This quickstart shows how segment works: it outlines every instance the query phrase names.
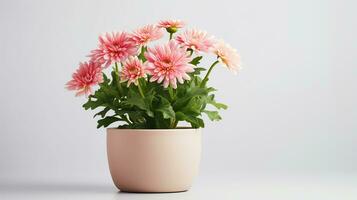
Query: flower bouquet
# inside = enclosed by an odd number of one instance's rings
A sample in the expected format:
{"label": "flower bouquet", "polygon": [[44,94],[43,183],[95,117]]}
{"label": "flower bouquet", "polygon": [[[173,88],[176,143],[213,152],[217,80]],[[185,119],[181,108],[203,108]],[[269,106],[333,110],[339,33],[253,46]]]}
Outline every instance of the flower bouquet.
{"label": "flower bouquet", "polygon": [[[184,23],[179,20],[160,21],[157,25],[147,25],[138,29],[131,33],[123,32],[116,32],[106,33],[100,36],[98,47],[89,54],[89,61],[81,63],[70,81],[66,84],[68,89],[76,91],[76,96],[84,95],[88,97],[87,102],[82,106],[87,110],[101,109],[93,117],[99,117],[97,128],[107,127],[114,123],[118,122],[114,129],[108,129],[108,155],[110,168],[114,182],[121,190],[132,191],[157,192],[178,191],[187,190],[198,167],[200,150],[200,128],[204,127],[203,114],[207,115],[210,120],[221,120],[218,109],[227,109],[226,105],[216,101],[214,93],[216,89],[208,85],[209,78],[214,68],[220,64],[235,73],[240,69],[240,59],[235,49],[203,31],[191,29],[178,33],[180,29],[184,27]],[[215,57],[213,63],[207,68],[200,66],[203,55]],[[178,150],[165,158],[154,150],[158,146],[171,153],[173,146]],[[145,157],[149,157],[156,162],[156,167],[142,167],[137,164],[149,165]],[[190,123],[188,128],[177,128],[179,121]],[[142,179],[141,183],[133,184],[135,177]],[[180,177],[180,181],[167,181],[173,179],[169,176]],[[162,44],[152,44],[155,40],[165,40]],[[137,157],[128,159],[128,151]],[[167,175],[154,178],[152,174],[163,174]],[[188,162],[176,160],[185,156]],[[142,150],[132,149],[133,144],[136,149],[140,143]],[[167,162],[161,164],[166,166],[161,168],[159,163],[164,160]],[[98,86],[94,93],[92,88]],[[168,35],[164,37],[165,29]],[[171,168],[166,165],[176,165]],[[123,165],[127,166],[124,171]],[[167,135],[171,136],[168,140]]]}

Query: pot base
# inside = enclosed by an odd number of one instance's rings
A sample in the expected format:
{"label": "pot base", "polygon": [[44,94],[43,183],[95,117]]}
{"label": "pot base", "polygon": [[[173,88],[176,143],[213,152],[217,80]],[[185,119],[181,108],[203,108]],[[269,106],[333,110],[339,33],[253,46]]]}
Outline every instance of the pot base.
{"label": "pot base", "polygon": [[164,193],[180,193],[187,192],[188,190],[188,189],[186,190],[170,191],[150,191],[152,192],[148,191],[144,191],[128,190],[121,190],[118,192],[127,193],[142,193],[146,194],[145,193],[149,194]]}

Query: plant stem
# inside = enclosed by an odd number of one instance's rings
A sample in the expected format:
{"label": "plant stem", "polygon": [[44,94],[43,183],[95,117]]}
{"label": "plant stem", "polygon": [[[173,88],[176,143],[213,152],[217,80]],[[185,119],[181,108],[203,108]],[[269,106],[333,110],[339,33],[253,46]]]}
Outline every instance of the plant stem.
{"label": "plant stem", "polygon": [[174,100],[174,92],[172,87],[170,86],[169,85],[168,90],[171,100]]}
{"label": "plant stem", "polygon": [[175,120],[174,123],[173,128],[176,128],[177,127],[178,121]]}
{"label": "plant stem", "polygon": [[212,70],[217,63],[219,63],[218,59],[217,61],[214,62],[210,67],[208,71],[200,85],[200,87],[206,86],[205,85],[208,80],[208,78]]}
{"label": "plant stem", "polygon": [[145,62],[144,58],[145,59],[144,53],[146,49],[144,45],[142,45],[140,53],[138,57],[138,58],[144,62]]}
{"label": "plant stem", "polygon": [[139,92],[143,99],[144,98],[145,98],[143,91],[141,87],[140,82],[138,82],[138,86],[137,84],[139,91]]}
{"label": "plant stem", "polygon": [[173,36],[173,33],[170,33],[169,40],[171,40]]}
{"label": "plant stem", "polygon": [[120,79],[118,65],[116,61],[115,64],[115,73],[116,73],[118,78],[117,85],[118,88],[120,93],[122,93],[122,88],[120,83]]}
{"label": "plant stem", "polygon": [[117,62],[115,62],[115,71],[118,75],[119,73],[119,71]]}
{"label": "plant stem", "polygon": [[176,120],[175,119],[171,119],[170,122],[170,128],[175,128],[177,124]]}

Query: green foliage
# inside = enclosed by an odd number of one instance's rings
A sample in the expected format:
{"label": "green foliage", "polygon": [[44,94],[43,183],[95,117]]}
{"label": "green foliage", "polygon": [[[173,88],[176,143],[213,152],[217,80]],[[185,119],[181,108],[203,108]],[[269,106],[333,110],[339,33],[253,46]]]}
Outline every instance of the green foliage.
{"label": "green foliage", "polygon": [[[118,67],[113,68],[109,79],[104,73],[104,81],[99,85],[99,89],[94,94],[89,96],[88,101],[82,106],[87,110],[99,110],[93,117],[99,117],[97,128],[106,127],[118,122],[117,127],[134,129],[137,128],[147,129],[164,128],[176,128],[179,121],[184,121],[190,124],[192,128],[197,128],[204,127],[204,123],[202,114],[205,114],[211,121],[217,121],[222,119],[217,110],[222,109],[227,109],[226,105],[216,102],[214,93],[216,90],[203,84],[199,74],[207,69],[198,66],[202,57],[200,56],[194,58],[190,63],[195,66],[195,71],[190,74],[191,80],[178,85],[176,89],[164,88],[162,85],[155,82],[150,82],[142,78],[139,82],[144,95],[141,94],[137,85],[131,84],[128,88],[126,83],[121,83],[119,79]],[[146,61],[144,55],[146,48],[142,48],[139,57],[142,61]],[[207,110],[207,105],[211,105],[211,109],[218,109],[216,110]]]}
{"label": "green foliage", "polygon": [[175,119],[175,111],[174,111],[172,106],[171,105],[170,101],[168,101],[165,97],[159,96],[160,100],[160,103],[157,109],[156,110],[157,112],[161,112],[162,113],[162,117],[165,119]]}
{"label": "green foliage", "polygon": [[146,59],[144,55],[144,54],[147,50],[147,47],[142,46],[141,49],[141,51],[139,55],[138,54],[138,58],[144,62],[146,61]]}
{"label": "green foliage", "polygon": [[196,57],[189,63],[195,65],[196,66],[201,63],[200,62],[200,60],[204,57],[201,56],[197,56],[199,57]]}

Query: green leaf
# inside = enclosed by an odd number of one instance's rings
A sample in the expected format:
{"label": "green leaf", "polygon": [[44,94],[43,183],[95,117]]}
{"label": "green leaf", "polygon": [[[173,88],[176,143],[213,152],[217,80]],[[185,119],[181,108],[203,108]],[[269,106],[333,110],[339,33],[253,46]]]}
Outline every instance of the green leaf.
{"label": "green leaf", "polygon": [[212,111],[204,110],[203,112],[208,116],[211,121],[218,121],[222,119],[220,115],[219,115],[217,111]]}
{"label": "green leaf", "polygon": [[197,67],[195,69],[194,67],[194,72],[191,74],[196,75],[200,75],[202,71],[206,71],[206,69],[205,68]]}
{"label": "green leaf", "polygon": [[103,82],[99,84],[102,85],[107,85],[110,81],[104,72],[103,74],[102,72],[103,78]]}
{"label": "green leaf", "polygon": [[175,117],[175,112],[172,107],[169,101],[165,98],[161,96],[159,96],[160,100],[160,103],[158,108],[156,108],[156,111],[160,112],[161,113],[162,113],[164,119],[174,119]]}
{"label": "green leaf", "polygon": [[208,87],[210,88],[207,88],[207,93],[209,93],[217,91],[218,90],[212,87]]}
{"label": "green leaf", "polygon": [[190,123],[192,127],[193,128],[197,128],[202,127],[202,128],[204,127],[204,123],[202,119],[188,114],[186,114],[182,112],[176,112],[176,117],[178,121],[186,121]]}
{"label": "green leaf", "polygon": [[228,106],[222,103],[214,102],[209,103],[211,104],[217,108],[218,109],[222,109],[226,110],[228,107]]}
{"label": "green leaf", "polygon": [[99,107],[104,106],[106,105],[104,105],[105,103],[103,102],[98,100],[94,101],[91,99],[94,97],[89,97],[88,101],[84,104],[83,103],[83,108],[85,108],[85,110],[91,109],[92,110],[93,110]]}
{"label": "green leaf", "polygon": [[129,91],[129,95],[127,99],[126,103],[130,105],[139,107],[140,109],[145,110],[148,116],[153,117],[154,117],[154,113],[152,112],[150,107],[153,99],[153,95],[147,95],[145,98],[145,99],[140,96],[139,92],[135,91],[132,89],[130,90]]}
{"label": "green leaf", "polygon": [[106,117],[102,119],[98,120],[98,123],[97,128],[99,128],[103,126],[104,128],[109,126],[111,124],[117,121],[122,121],[122,119],[112,116],[108,116],[110,117]]}
{"label": "green leaf", "polygon": [[219,103],[214,100],[214,96],[215,98],[214,94],[211,94],[207,99],[207,104],[211,104],[212,105],[218,109],[222,109],[226,110],[228,107],[228,106],[222,103]]}
{"label": "green leaf", "polygon": [[143,63],[144,61],[145,63],[146,59],[145,55],[144,55],[147,50],[147,47],[142,46],[141,51],[138,57]]}
{"label": "green leaf", "polygon": [[144,111],[128,110],[119,110],[115,111],[116,114],[121,116],[125,115],[129,115],[128,116],[130,120],[131,121],[135,123],[142,123],[146,121],[144,116],[145,112]]}
{"label": "green leaf", "polygon": [[109,107],[105,107],[103,110],[95,114],[93,118],[94,118],[99,115],[103,118],[110,109]]}
{"label": "green leaf", "polygon": [[194,59],[189,63],[196,66],[200,63],[200,61],[202,58],[202,56],[198,56],[194,58]]}
{"label": "green leaf", "polygon": [[194,96],[194,97],[190,99],[190,100],[185,107],[184,107],[179,111],[184,111],[186,113],[194,113],[198,115],[201,113],[201,109],[204,103],[204,98],[203,98],[200,96]]}
{"label": "green leaf", "polygon": [[178,110],[186,105],[193,97],[203,95],[203,96],[208,94],[207,93],[206,89],[195,86],[191,87],[193,88],[186,88],[183,90],[187,91],[181,96],[180,96],[174,104],[174,109],[177,110]]}

